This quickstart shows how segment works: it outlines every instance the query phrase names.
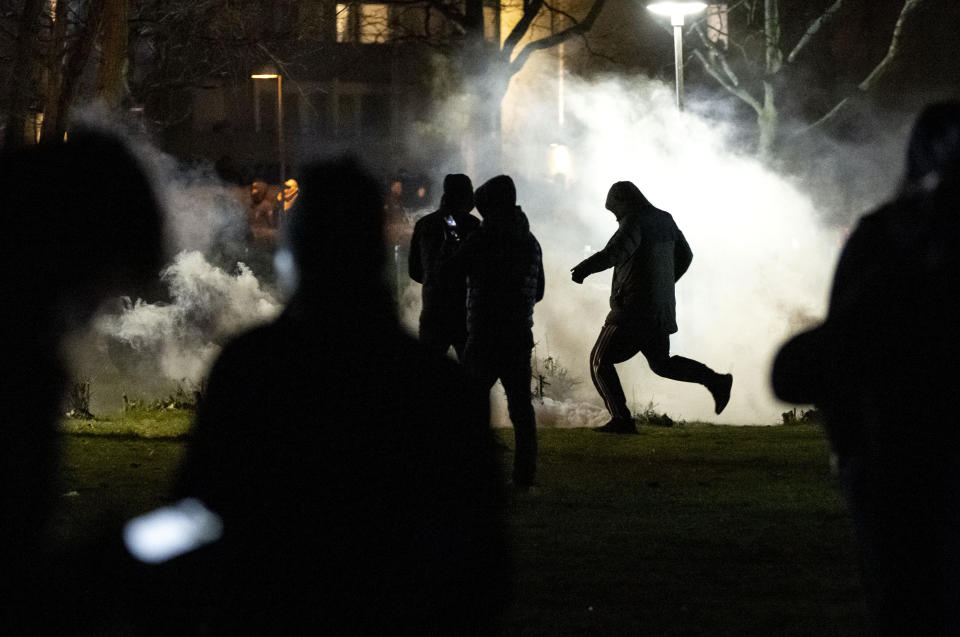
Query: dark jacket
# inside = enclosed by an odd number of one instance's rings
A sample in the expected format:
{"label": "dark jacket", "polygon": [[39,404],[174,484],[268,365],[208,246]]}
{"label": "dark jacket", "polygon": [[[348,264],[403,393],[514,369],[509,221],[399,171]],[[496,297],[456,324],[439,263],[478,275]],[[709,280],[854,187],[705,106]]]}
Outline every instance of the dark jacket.
{"label": "dark jacket", "polygon": [[827,319],[821,326],[792,338],[777,355],[773,371],[774,392],[784,401],[816,404],[824,411],[833,443],[841,455],[854,451],[862,438],[863,428],[909,429],[913,435],[945,441],[944,433],[958,434],[955,402],[960,344],[955,334],[960,321],[960,258],[960,220],[956,213],[956,197],[951,204],[934,197],[913,197],[902,198],[862,218],[842,251],[834,279]]}
{"label": "dark jacket", "polygon": [[464,245],[457,258],[458,267],[467,277],[467,323],[468,341],[514,346],[533,347],[532,329],[534,305],[543,298],[545,285],[541,246],[529,229],[529,222],[519,206],[501,213],[487,215],[478,229]]}
{"label": "dark jacket", "polygon": [[465,314],[465,296],[466,284],[464,275],[450,267],[449,261],[463,243],[480,225],[480,221],[469,213],[453,215],[456,225],[455,229],[448,225],[447,218],[452,215],[442,208],[416,221],[411,241],[408,269],[410,277],[423,285],[422,298],[424,315],[429,316],[462,318]]}
{"label": "dark jacket", "polygon": [[425,634],[486,634],[497,616],[504,554],[498,516],[498,491],[487,415],[472,408],[478,403],[456,363],[429,355],[400,329],[388,312],[347,318],[330,311],[327,302],[295,298],[276,323],[250,331],[227,345],[213,369],[179,483],[179,495],[199,497],[224,519],[225,535],[219,546],[227,624],[220,634],[388,634],[401,625]]}
{"label": "dark jacket", "polygon": [[687,270],[692,260],[692,251],[670,214],[649,204],[642,209],[629,212],[618,219],[619,227],[603,249],[585,261],[590,272],[599,272],[610,267],[614,268],[610,300],[611,311],[605,322],[615,325],[640,324],[654,327],[670,334],[677,332],[674,284]]}

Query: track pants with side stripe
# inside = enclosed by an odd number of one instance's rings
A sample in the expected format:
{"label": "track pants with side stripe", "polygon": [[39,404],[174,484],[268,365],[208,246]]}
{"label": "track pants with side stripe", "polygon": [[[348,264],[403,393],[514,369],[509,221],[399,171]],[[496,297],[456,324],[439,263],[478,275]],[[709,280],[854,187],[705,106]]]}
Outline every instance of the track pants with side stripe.
{"label": "track pants with side stripe", "polygon": [[662,377],[680,381],[697,383],[709,388],[709,384],[715,379],[716,373],[704,364],[688,358],[669,355],[669,334],[656,329],[644,329],[632,326],[619,326],[606,323],[603,327],[591,353],[590,364],[591,378],[612,417],[627,419],[631,418],[622,387],[614,365],[628,360],[640,352],[644,355],[652,371]]}

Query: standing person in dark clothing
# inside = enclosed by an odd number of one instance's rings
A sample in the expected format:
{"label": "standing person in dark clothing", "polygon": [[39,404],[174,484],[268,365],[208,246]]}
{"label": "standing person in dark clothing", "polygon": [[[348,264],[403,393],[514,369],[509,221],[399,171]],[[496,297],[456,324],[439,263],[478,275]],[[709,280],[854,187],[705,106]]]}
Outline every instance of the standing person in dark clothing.
{"label": "standing person in dark clothing", "polygon": [[817,405],[824,415],[827,432],[838,458],[839,476],[858,538],[864,586],[874,635],[959,635],[960,629],[960,420],[957,409],[960,309],[960,101],[929,105],[916,121],[909,146],[905,186],[895,199],[860,219],[842,251],[834,279],[827,318],[822,325],[794,337],[779,352],[773,366],[773,391],[784,401]]}
{"label": "standing person in dark clothing", "polygon": [[527,490],[534,484],[537,448],[535,415],[531,400],[531,351],[534,344],[532,334],[534,305],[544,296],[544,277],[540,245],[529,229],[528,219],[516,203],[516,189],[510,177],[502,175],[490,180],[477,189],[475,196],[476,206],[483,220],[479,228],[465,244],[457,257],[457,264],[467,276],[467,338],[464,357],[465,368],[487,392],[499,378],[504,388],[515,435],[513,482],[518,489]]}
{"label": "standing person in dark clothing", "polygon": [[480,225],[479,220],[469,214],[474,207],[472,182],[465,174],[450,174],[445,177],[440,208],[417,221],[411,238],[409,262],[409,277],[423,285],[419,333],[420,343],[430,351],[444,356],[452,345],[458,357],[462,361],[466,335],[466,285],[464,275],[450,266],[450,260],[463,243]]}
{"label": "standing person in dark clothing", "polygon": [[66,335],[87,325],[102,302],[112,297],[136,292],[157,277],[162,263],[162,216],[149,180],[126,145],[111,135],[74,127],[67,142],[34,146],[0,156],[0,218],[3,230],[0,266],[4,302],[0,303],[0,414],[0,569],[0,632],[7,634],[58,634],[57,620],[67,616],[91,594],[87,572],[60,564],[50,567],[51,547],[50,520],[57,499],[59,424],[69,376],[61,351]]}
{"label": "standing person in dark clothing", "polygon": [[599,431],[609,433],[637,433],[614,364],[625,362],[640,352],[645,356],[653,372],[666,378],[701,384],[710,391],[715,403],[715,413],[720,414],[729,400],[732,383],[732,374],[718,374],[702,363],[669,353],[669,335],[677,331],[674,286],[692,262],[692,251],[670,214],[653,206],[632,182],[622,181],[611,186],[604,206],[616,216],[619,227],[603,249],[572,268],[572,280],[578,284],[591,274],[614,267],[609,313],[590,357],[591,378],[612,417]]}
{"label": "standing person in dark clothing", "polygon": [[284,230],[295,267],[296,292],[277,321],[247,333],[228,344],[212,370],[179,483],[179,495],[197,497],[223,518],[223,541],[211,547],[207,575],[221,573],[224,615],[218,617],[216,634],[486,635],[495,632],[505,586],[504,541],[492,435],[487,411],[479,405],[478,391],[454,362],[428,354],[400,328],[384,277],[383,201],[377,182],[352,159],[313,163],[303,171],[299,195]]}

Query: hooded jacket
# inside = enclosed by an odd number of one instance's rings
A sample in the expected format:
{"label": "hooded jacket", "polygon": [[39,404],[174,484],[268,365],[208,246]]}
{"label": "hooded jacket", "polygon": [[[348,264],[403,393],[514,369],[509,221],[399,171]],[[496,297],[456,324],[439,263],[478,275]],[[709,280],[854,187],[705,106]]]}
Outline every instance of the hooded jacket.
{"label": "hooded jacket", "polygon": [[532,329],[534,305],[543,298],[545,285],[540,244],[529,229],[529,221],[518,205],[496,212],[487,214],[477,231],[467,240],[458,256],[459,266],[467,277],[467,324],[468,340],[526,347],[533,347]]}
{"label": "hooded jacket", "polygon": [[628,211],[618,219],[619,227],[603,249],[583,262],[589,272],[599,272],[610,267],[614,268],[610,299],[611,310],[606,319],[607,324],[618,325],[642,324],[653,326],[670,334],[677,332],[674,284],[687,270],[692,260],[692,250],[670,214],[647,203]]}
{"label": "hooded jacket", "polygon": [[[423,285],[422,301],[424,315],[441,319],[457,318],[462,322],[465,311],[464,302],[466,290],[464,276],[450,267],[450,260],[464,242],[480,225],[480,221],[468,213],[452,213],[442,205],[438,210],[419,219],[415,225],[411,241],[408,269],[410,277]],[[446,219],[452,215],[456,227],[449,226]]]}

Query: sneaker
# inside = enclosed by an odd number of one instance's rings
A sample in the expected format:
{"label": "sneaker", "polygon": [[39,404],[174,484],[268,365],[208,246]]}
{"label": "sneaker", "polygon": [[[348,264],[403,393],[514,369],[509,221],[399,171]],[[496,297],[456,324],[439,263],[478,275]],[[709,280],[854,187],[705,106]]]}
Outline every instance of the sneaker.
{"label": "sneaker", "polygon": [[593,431],[600,433],[621,434],[636,434],[637,432],[635,425],[632,419],[622,418],[613,418],[602,426],[594,428]]}
{"label": "sneaker", "polygon": [[730,398],[732,383],[732,375],[728,374],[720,375],[718,374],[713,384],[708,387],[712,395],[715,402],[715,412],[718,416],[722,412],[728,403]]}

